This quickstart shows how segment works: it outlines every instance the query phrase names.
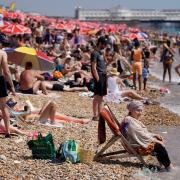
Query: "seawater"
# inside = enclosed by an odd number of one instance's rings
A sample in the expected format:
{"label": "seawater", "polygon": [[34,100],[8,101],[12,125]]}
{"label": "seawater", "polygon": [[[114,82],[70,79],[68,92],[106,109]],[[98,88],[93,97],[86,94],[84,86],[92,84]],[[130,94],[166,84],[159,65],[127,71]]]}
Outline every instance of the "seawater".
{"label": "seawater", "polygon": [[170,90],[170,94],[167,94],[159,99],[160,102],[163,107],[167,108],[171,111],[176,113],[180,115],[180,85],[176,85],[180,82],[180,77],[176,74],[174,68],[176,65],[180,64],[180,56],[178,52],[177,51],[174,58],[174,62],[172,65],[172,83],[169,83],[168,80],[168,72],[166,75],[166,82],[164,83],[162,82],[163,70],[163,64],[160,62],[159,61],[155,62],[154,63],[150,69],[150,73],[154,76],[160,80],[155,80],[151,82],[150,81],[150,86],[158,89],[162,87],[166,88]]}
{"label": "seawater", "polygon": [[145,167],[142,168],[142,170],[138,170],[134,175],[134,179],[137,180],[137,179],[152,180],[179,180],[180,178],[180,140],[179,142],[180,134],[180,128],[179,126],[173,127],[165,126],[161,126],[156,129],[155,132],[163,136],[164,141],[165,139],[165,144],[171,161],[175,167],[173,171],[172,169],[172,172],[164,172],[152,171],[152,170]]}
{"label": "seawater", "polygon": [[156,31],[160,32],[158,33],[163,33],[165,32],[170,34],[171,35],[180,35],[180,23],[178,22],[142,22],[140,23],[134,24],[143,29],[150,29]]}

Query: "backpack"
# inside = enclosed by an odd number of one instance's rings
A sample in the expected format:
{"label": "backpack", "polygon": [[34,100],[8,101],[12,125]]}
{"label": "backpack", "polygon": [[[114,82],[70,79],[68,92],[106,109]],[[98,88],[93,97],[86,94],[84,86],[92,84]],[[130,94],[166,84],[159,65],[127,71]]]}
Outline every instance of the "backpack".
{"label": "backpack", "polygon": [[61,160],[63,162],[67,161],[68,162],[74,163],[78,163],[80,162],[79,157],[78,150],[78,146],[75,140],[66,140],[68,141],[64,141],[63,144],[62,142],[57,152],[57,158]]}

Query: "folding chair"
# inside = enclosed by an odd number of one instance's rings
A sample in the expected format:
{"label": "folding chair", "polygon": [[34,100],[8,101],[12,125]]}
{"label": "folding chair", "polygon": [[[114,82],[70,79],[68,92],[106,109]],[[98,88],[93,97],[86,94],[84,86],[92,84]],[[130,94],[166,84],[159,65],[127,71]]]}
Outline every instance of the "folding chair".
{"label": "folding chair", "polygon": [[[146,166],[146,163],[141,155],[136,152],[135,150],[126,139],[123,135],[121,131],[121,125],[118,121],[113,113],[110,109],[108,105],[105,105],[101,111],[100,115],[101,115],[106,122],[110,128],[113,134],[113,135],[111,138],[103,148],[95,155],[94,160],[98,160],[101,158],[102,158],[106,157],[110,159],[115,158],[120,158],[133,157],[137,157],[140,161],[142,163]],[[113,145],[117,140],[120,140],[122,145],[124,149],[117,151],[108,153],[104,153],[107,149]]]}
{"label": "folding chair", "polygon": [[16,124],[18,122],[16,121],[20,121],[24,123],[25,123],[23,116],[23,115],[27,115],[30,114],[30,111],[16,111],[12,109],[12,108],[7,105],[6,106],[11,116],[14,117],[14,121],[12,125]]}

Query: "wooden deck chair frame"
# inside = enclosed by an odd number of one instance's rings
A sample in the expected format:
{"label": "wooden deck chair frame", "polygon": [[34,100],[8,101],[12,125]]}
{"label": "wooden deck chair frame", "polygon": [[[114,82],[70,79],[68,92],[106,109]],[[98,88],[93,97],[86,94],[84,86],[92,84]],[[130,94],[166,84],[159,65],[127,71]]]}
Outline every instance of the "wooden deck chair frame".
{"label": "wooden deck chair frame", "polygon": [[[111,110],[107,104],[104,107],[105,109],[109,114],[111,118],[114,122],[118,128],[118,133],[115,133],[110,126],[106,120],[106,122],[110,128],[113,134],[113,136],[111,138],[103,148],[95,155],[94,160],[98,160],[105,157],[109,159],[119,158],[136,157],[137,157],[142,164],[146,166],[148,166],[147,165],[142,156],[136,152],[130,144],[123,135],[120,130],[120,124]],[[124,149],[122,150],[117,151],[108,153],[104,153],[107,149],[113,145],[117,140],[120,140],[122,145]]]}

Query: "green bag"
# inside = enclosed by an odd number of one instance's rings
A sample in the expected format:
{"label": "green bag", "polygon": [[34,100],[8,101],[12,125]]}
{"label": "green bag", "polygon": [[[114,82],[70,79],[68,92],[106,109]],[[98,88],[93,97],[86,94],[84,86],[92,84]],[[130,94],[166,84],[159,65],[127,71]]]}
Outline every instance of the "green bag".
{"label": "green bag", "polygon": [[37,140],[32,140],[28,141],[27,145],[30,147],[28,148],[32,150],[32,154],[33,158],[40,159],[54,159],[56,157],[56,153],[54,144],[52,134],[50,133],[45,137],[43,137],[41,133],[39,133],[38,138]]}

